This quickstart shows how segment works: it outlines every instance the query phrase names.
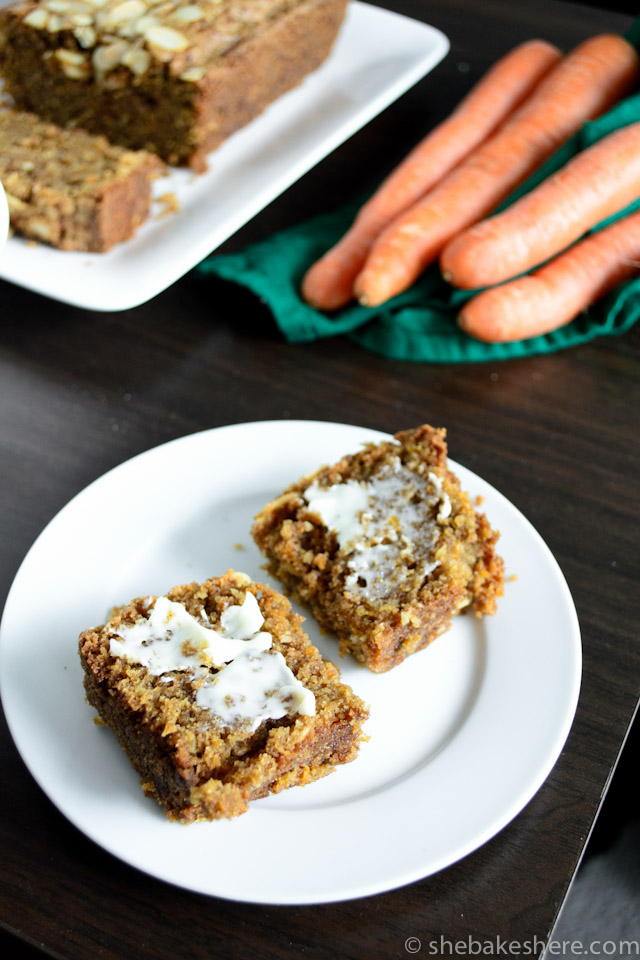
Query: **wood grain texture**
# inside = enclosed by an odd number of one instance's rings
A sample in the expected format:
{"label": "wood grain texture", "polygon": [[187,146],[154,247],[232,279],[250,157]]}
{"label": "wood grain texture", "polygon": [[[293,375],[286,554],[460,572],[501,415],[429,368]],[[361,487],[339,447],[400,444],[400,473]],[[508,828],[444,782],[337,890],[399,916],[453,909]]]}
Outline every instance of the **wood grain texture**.
{"label": "wood grain texture", "polygon": [[[131,456],[186,433],[245,420],[303,418],[342,421],[393,432],[426,421],[447,426],[451,456],[493,484],[531,520],[558,559],[574,596],[583,631],[584,677],[578,713],[565,750],[546,783],[522,813],[487,845],[442,873],[397,891],[349,903],[308,907],[253,907],[194,895],[142,875],[95,846],[60,815],[25,770],[4,723],[0,730],[0,850],[0,926],[30,950],[69,960],[166,960],[177,957],[270,960],[404,957],[406,937],[419,937],[425,957],[430,939],[544,940],[549,934],[582,851],[637,702],[640,673],[636,478],[638,470],[637,410],[640,405],[639,329],[551,356],[476,365],[435,367],[392,361],[365,352],[345,337],[296,347],[283,344],[267,311],[250,294],[217,280],[202,281],[192,274],[147,305],[120,314],[90,314],[0,283],[0,440],[1,448],[0,603],[28,547],[56,512],[90,481]],[[451,38],[452,51],[431,75],[299,182],[225,245],[229,251],[316,212],[327,195],[338,204],[362,190],[363,171],[376,182],[417,138],[416,116],[425,129],[442,118],[490,62],[521,40],[541,35],[566,49],[599,30],[625,28],[628,17],[549,0],[514,3],[501,0],[398,0],[389,6],[441,28]],[[438,824],[424,823],[418,829],[438,830]]]}

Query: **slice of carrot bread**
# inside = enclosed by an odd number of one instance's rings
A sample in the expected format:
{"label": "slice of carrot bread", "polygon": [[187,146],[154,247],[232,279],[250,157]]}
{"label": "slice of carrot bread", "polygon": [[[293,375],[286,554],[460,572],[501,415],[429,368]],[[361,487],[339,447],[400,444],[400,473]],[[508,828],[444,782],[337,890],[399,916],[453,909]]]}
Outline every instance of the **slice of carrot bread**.
{"label": "slice of carrot bread", "polygon": [[427,645],[449,627],[453,616],[468,606],[478,615],[492,614],[504,583],[504,564],[494,550],[498,537],[483,514],[477,512],[447,464],[446,432],[426,425],[397,434],[394,440],[366,445],[363,450],[294,483],[257,515],[252,531],[255,541],[268,560],[268,568],[290,594],[309,609],[322,627],[338,635],[341,654],[350,653],[376,673],[388,670]]}
{"label": "slice of carrot bread", "polygon": [[81,633],[79,646],[88,701],[112,729],[142,781],[143,791],[161,804],[168,818],[186,823],[236,816],[245,812],[250,801],[318,779],[357,756],[367,708],[340,679],[337,667],[324,660],[308,639],[288,600],[271,587],[253,582],[246,575],[230,570],[222,577],[174,588],[165,596],[140,598],[117,611],[105,625]]}
{"label": "slice of carrot bread", "polygon": [[163,169],[157,157],[143,151],[132,151],[111,145],[104,137],[91,135],[81,130],[65,130],[30,113],[0,109],[0,177],[8,199],[11,226],[27,237],[44,242],[63,250],[105,252],[118,243],[130,239],[149,214],[152,194],[152,181]]}
{"label": "slice of carrot bread", "polygon": [[343,19],[347,0],[19,0],[0,12],[0,69],[6,88],[19,108],[29,110],[62,126],[81,127],[131,149],[149,149],[173,165],[188,165],[199,172],[206,169],[206,155],[234,132],[259,115],[268,104],[299,83],[328,57]]}

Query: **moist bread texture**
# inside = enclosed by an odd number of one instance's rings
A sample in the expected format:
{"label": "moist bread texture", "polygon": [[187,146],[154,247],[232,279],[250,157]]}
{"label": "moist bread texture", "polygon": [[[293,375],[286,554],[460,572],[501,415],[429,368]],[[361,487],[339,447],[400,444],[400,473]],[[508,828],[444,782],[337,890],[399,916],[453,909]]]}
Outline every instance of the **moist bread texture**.
{"label": "moist bread texture", "polygon": [[228,723],[198,701],[198,690],[216,678],[215,669],[169,670],[159,676],[145,666],[113,653],[125,628],[148,621],[158,600],[156,596],[136,599],[116,612],[106,625],[84,631],[78,639],[87,699],[114,733],[141,779],[144,793],[161,804],[168,818],[184,823],[234,817],[245,812],[250,802],[292,786],[308,784],[356,758],[368,710],[347,685],[341,684],[338,668],[323,659],[302,630],[302,618],[293,612],[288,600],[269,586],[253,582],[246,575],[230,570],[224,576],[173,588],[166,596],[208,627],[218,629],[228,608],[242,604],[249,592],[257,599],[264,621],[261,630],[270,633],[274,643],[271,652],[284,656],[287,667],[315,700],[314,715],[304,715],[294,711],[278,719],[266,719],[253,729],[245,722]]}
{"label": "moist bread texture", "polygon": [[47,243],[62,250],[105,252],[117,244],[130,239],[149,214],[152,194],[152,181],[163,169],[157,157],[142,151],[132,151],[111,145],[104,137],[91,135],[79,130],[64,130],[29,113],[10,110],[0,110],[0,177],[6,192],[12,228],[29,238]]}
{"label": "moist bread texture", "polygon": [[61,126],[80,127],[129,148],[151,150],[171,165],[188,165],[200,173],[207,168],[206,155],[320,65],[328,56],[343,20],[347,0],[21,0],[0,12],[0,72],[15,104]]}
{"label": "moist bread texture", "polygon": [[[361,450],[292,484],[256,516],[252,533],[257,544],[268,560],[268,571],[282,583],[286,592],[308,608],[322,627],[338,636],[341,654],[350,653],[373,672],[387,671],[425,647],[450,627],[452,618],[463,609],[472,609],[476,615],[493,614],[504,584],[504,564],[494,548],[498,537],[483,514],[476,511],[448,465],[444,430],[425,425],[396,434],[395,440],[366,446]],[[335,524],[325,520],[320,512],[328,497]],[[359,506],[345,511],[346,498],[357,497]],[[350,539],[349,524],[357,534]]]}

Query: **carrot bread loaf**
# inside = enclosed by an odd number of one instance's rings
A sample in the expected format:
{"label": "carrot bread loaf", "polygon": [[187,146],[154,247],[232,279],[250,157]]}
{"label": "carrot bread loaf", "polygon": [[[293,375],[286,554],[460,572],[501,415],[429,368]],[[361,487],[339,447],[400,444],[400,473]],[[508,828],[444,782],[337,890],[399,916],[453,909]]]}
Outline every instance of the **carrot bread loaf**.
{"label": "carrot bread loaf", "polygon": [[272,101],[296,85],[327,58],[343,19],[347,0],[20,0],[0,12],[0,72],[18,107],[32,111],[63,126],[79,126],[132,149],[149,149],[174,166],[187,164],[199,172],[206,169],[206,155],[232,133],[252,120]]}
{"label": "carrot bread loaf", "polygon": [[8,199],[11,226],[26,236],[62,249],[103,252],[120,242],[130,239],[149,213],[153,178],[162,170],[158,158],[143,151],[132,151],[110,145],[104,137],[93,136],[78,130],[64,130],[29,113],[0,109],[0,177]]}
{"label": "carrot bread loaf", "polygon": [[88,700],[114,732],[142,781],[143,791],[162,805],[168,818],[186,823],[244,814],[249,801],[321,778],[357,755],[367,709],[348,687],[340,682],[338,669],[324,659],[309,641],[287,599],[268,586],[253,582],[246,575],[230,570],[221,578],[174,588],[166,596],[139,598],[117,612],[106,625],[83,632],[79,641]]}
{"label": "carrot bread loaf", "polygon": [[350,653],[376,673],[390,669],[443,633],[460,610],[473,604],[476,614],[493,613],[504,582],[504,564],[494,549],[498,537],[482,514],[476,512],[447,465],[445,431],[426,426],[396,434],[395,440],[365,446],[363,450],[296,482],[257,515],[253,529],[254,539],[269,561],[268,569],[294,597],[309,608],[322,627],[338,635],[341,653]]}

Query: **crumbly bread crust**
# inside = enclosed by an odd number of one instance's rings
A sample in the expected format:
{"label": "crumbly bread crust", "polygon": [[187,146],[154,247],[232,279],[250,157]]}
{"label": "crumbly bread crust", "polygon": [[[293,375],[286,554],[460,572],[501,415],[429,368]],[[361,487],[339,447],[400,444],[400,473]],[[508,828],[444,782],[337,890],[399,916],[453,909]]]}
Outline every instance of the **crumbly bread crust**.
{"label": "crumbly bread crust", "polygon": [[[474,509],[455,475],[448,469],[445,431],[425,425],[396,434],[394,441],[366,445],[363,450],[294,483],[256,516],[252,532],[256,543],[268,560],[268,571],[281,582],[288,593],[309,609],[323,628],[338,635],[341,654],[351,653],[373,672],[385,672],[425,647],[450,627],[452,616],[470,606],[478,616],[493,614],[504,584],[504,565],[494,548],[499,535],[492,530],[485,516]],[[354,595],[347,587],[348,557],[339,551],[337,538],[309,508],[302,493],[315,482],[326,488],[350,480],[367,481],[398,456],[406,468],[425,482],[429,472],[438,477],[451,504],[451,515],[438,525],[438,538],[433,554],[439,565],[425,577],[411,570],[412,556],[408,556],[400,590],[393,595],[379,600]],[[425,514],[425,523],[435,518]]]}
{"label": "crumbly bread crust", "polygon": [[117,612],[107,624],[81,633],[78,646],[85,674],[84,683],[88,701],[111,728],[141,779],[144,793],[162,805],[168,818],[184,823],[234,817],[245,812],[249,802],[284,789],[314,781],[356,757],[368,711],[360,699],[340,679],[338,669],[319,654],[302,629],[302,618],[293,612],[287,599],[267,585],[252,582],[247,576],[230,570],[222,577],[174,588],[166,596],[180,603],[197,619],[206,611],[208,622],[215,627],[227,606],[242,603],[247,591],[257,596],[265,621],[262,629],[273,634],[273,650],[280,652],[297,679],[316,696],[315,716],[294,715],[263,722],[253,734],[242,727],[224,727],[211,711],[199,706],[195,699],[199,681],[190,679],[188,673],[175,671],[169,683],[150,673],[145,667],[110,654],[109,636],[120,624],[129,624],[148,617],[156,598],[139,598]]}
{"label": "crumbly bread crust", "polygon": [[90,135],[80,130],[64,130],[29,113],[9,110],[0,110],[0,177],[7,196],[12,227],[29,238],[48,243],[62,250],[105,252],[118,243],[130,239],[149,214],[152,192],[152,180],[163,169],[157,158],[145,152],[136,152],[113,146],[103,137]]}
{"label": "crumbly bread crust", "polygon": [[268,104],[296,85],[327,58],[343,19],[347,0],[105,0],[20,0],[0,13],[0,72],[16,104],[62,126],[78,126],[132,149],[148,149],[174,165],[188,165],[200,172],[206,169],[206,155],[231,134],[257,116]]}

